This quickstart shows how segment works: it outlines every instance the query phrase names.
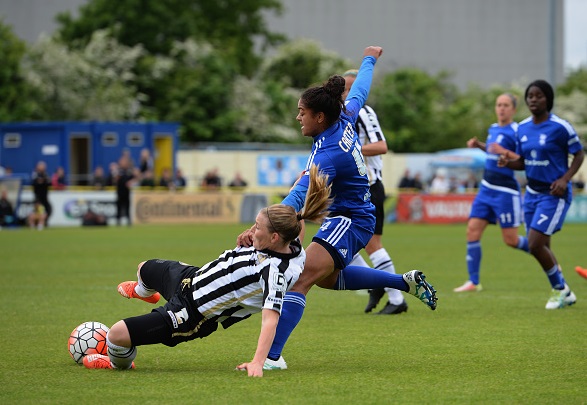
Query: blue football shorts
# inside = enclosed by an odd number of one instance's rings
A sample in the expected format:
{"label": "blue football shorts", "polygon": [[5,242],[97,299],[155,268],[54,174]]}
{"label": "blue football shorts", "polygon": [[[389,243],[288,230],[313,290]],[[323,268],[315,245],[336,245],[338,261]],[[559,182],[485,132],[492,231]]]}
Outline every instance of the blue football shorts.
{"label": "blue football shorts", "polygon": [[326,249],[334,260],[335,268],[340,269],[344,269],[352,260],[355,254],[365,247],[373,235],[375,226],[375,215],[353,215],[352,218],[340,215],[326,218],[313,238],[314,242],[318,243]]}
{"label": "blue football shorts", "polygon": [[520,227],[522,217],[522,206],[520,193],[515,190],[508,189],[503,191],[490,188],[482,185],[472,205],[471,212],[469,218],[478,218],[486,220],[490,223],[494,224],[498,222],[502,228]]}
{"label": "blue football shorts", "polygon": [[527,191],[524,197],[524,215],[527,226],[546,235],[551,235],[558,231],[562,228],[563,223],[571,203],[567,199],[545,194]]}

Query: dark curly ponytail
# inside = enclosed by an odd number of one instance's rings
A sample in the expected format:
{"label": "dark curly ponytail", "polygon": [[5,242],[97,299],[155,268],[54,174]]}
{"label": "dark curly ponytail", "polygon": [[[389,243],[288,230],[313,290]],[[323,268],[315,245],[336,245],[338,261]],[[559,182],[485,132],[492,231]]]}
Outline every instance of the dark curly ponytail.
{"label": "dark curly ponytail", "polygon": [[328,126],[330,126],[339,119],[342,110],[346,112],[342,96],[345,90],[345,81],[342,76],[336,75],[330,77],[328,81],[321,86],[312,87],[308,89],[302,94],[301,99],[305,106],[315,113],[323,112]]}

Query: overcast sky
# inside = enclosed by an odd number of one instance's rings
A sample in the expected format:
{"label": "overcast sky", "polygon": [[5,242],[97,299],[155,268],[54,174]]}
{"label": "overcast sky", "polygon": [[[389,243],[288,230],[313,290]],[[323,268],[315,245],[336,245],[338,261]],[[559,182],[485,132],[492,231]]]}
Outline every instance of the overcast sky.
{"label": "overcast sky", "polygon": [[575,69],[580,66],[587,67],[587,0],[565,0],[565,7],[565,67]]}

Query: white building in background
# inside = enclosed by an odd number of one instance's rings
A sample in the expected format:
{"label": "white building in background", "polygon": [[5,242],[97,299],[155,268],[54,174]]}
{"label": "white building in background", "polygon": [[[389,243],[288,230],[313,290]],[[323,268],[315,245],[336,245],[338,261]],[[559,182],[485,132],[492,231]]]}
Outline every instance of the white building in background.
{"label": "white building in background", "polygon": [[269,17],[270,29],[277,31],[283,31],[291,38],[309,38],[319,40],[324,47],[356,61],[366,45],[381,45],[385,53],[380,65],[386,70],[407,67],[416,67],[434,74],[443,70],[452,72],[454,83],[464,88],[470,82],[486,88],[494,84],[509,84],[515,81],[527,82],[539,78],[558,83],[564,81],[564,33],[564,0],[316,0],[281,0],[287,10],[281,18]]}
{"label": "white building in background", "polygon": [[[564,38],[564,0],[286,0],[281,0],[286,10],[281,17],[267,15],[270,30],[284,33],[290,38],[309,38],[319,41],[325,48],[357,62],[364,46],[375,44],[384,47],[385,53],[377,70],[392,70],[405,67],[417,67],[433,74],[444,70],[452,73],[453,82],[462,88],[471,83],[484,87],[496,84],[508,85],[518,81],[522,86],[529,81],[541,78],[557,84],[564,80],[563,50]],[[69,10],[74,12],[88,0],[0,0],[0,18],[12,26],[17,35],[29,42],[35,42],[42,32],[51,33],[56,29],[55,16],[58,12]]]}

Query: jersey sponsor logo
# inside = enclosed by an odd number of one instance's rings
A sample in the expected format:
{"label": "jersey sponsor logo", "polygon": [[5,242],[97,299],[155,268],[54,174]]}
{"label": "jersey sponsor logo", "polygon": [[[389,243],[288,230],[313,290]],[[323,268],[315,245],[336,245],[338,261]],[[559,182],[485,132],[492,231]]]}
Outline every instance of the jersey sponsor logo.
{"label": "jersey sponsor logo", "polygon": [[283,274],[279,273],[277,273],[273,275],[273,279],[272,281],[273,283],[272,287],[276,290],[285,292],[286,290],[286,280]]}
{"label": "jersey sponsor logo", "polygon": [[543,166],[545,167],[549,165],[549,160],[535,160],[538,155],[538,154],[536,150],[532,150],[530,153],[530,157],[533,159],[525,159],[525,165],[528,166]]}

